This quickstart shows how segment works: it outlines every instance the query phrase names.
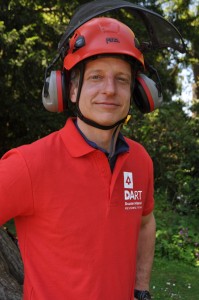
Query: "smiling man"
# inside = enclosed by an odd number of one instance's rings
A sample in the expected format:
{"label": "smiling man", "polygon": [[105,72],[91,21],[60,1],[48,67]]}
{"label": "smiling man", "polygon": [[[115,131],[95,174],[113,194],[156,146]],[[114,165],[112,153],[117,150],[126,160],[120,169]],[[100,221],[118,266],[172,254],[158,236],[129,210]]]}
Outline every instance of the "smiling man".
{"label": "smiling man", "polygon": [[[64,128],[29,145],[25,145],[12,150],[5,154],[0,163],[0,224],[14,217],[25,271],[24,300],[116,300],[151,299],[149,292],[150,276],[154,253],[155,235],[155,220],[153,214],[154,203],[153,192],[153,167],[151,159],[144,148],[138,143],[126,138],[121,134],[120,129],[128,116],[135,85],[135,78],[144,65],[144,57],[139,49],[133,32],[124,24],[114,19],[102,17],[92,19],[77,29],[70,41],[69,49],[64,58],[62,74],[53,73],[52,76],[56,77],[53,86],[58,101],[65,101],[76,116],[68,119]],[[49,89],[51,89],[52,77],[49,82]],[[67,92],[69,97],[64,99]]]}
{"label": "smiling man", "polygon": [[[103,126],[110,126],[125,118],[128,114],[130,106],[131,92],[131,81],[132,83],[131,67],[129,63],[119,57],[108,57],[104,56],[87,62],[85,66],[84,80],[83,81],[79,102],[79,108],[84,117],[97,123]],[[99,146],[110,152],[111,140],[115,127],[108,130],[101,130],[92,126],[88,126],[84,121],[78,118],[77,124],[84,134],[91,140],[95,142]],[[71,91],[71,101],[76,103],[78,91],[78,84],[76,80],[76,84],[72,84]]]}

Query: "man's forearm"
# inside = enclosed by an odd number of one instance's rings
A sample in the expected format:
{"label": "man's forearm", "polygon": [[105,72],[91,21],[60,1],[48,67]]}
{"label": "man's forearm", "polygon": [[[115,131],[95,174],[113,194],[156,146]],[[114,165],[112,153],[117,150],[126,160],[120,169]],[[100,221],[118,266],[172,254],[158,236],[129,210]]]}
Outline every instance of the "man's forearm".
{"label": "man's forearm", "polygon": [[135,284],[135,288],[139,290],[149,290],[149,286],[152,266],[153,262],[155,245],[155,234],[156,228],[155,219],[153,213],[151,213],[151,214],[143,218],[139,236],[137,254],[136,280]]}

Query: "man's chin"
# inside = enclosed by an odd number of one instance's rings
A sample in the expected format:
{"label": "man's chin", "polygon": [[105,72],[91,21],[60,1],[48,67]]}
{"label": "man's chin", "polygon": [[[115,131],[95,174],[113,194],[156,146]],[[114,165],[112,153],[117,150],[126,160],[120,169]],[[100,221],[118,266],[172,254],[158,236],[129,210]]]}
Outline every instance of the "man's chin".
{"label": "man's chin", "polygon": [[109,117],[95,118],[92,120],[102,126],[114,126],[112,125],[116,124],[125,117],[116,118],[112,118],[114,117],[112,116]]}

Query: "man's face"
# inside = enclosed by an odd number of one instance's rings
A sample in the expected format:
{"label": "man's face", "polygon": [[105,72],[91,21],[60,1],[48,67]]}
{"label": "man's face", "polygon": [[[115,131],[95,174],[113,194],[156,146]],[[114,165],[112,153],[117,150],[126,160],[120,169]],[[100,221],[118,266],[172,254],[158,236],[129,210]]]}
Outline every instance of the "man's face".
{"label": "man's face", "polygon": [[[94,121],[101,125],[109,126],[124,118],[128,113],[130,104],[131,90],[131,68],[129,63],[119,58],[107,57],[102,57],[86,63],[83,83],[79,101],[79,106],[80,110],[85,117]],[[71,101],[74,102],[76,101],[78,87],[73,84],[71,88]]]}

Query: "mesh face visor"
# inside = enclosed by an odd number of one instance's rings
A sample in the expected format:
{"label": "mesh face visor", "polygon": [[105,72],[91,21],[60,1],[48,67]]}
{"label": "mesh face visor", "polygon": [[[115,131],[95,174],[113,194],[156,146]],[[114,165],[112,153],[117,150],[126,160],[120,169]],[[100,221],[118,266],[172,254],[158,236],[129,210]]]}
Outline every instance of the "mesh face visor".
{"label": "mesh face visor", "polygon": [[[109,0],[103,0],[99,1],[93,1],[83,5],[79,7],[77,11],[74,14],[63,36],[59,43],[58,48],[59,53],[65,55],[67,51],[68,45],[68,41],[76,29],[89,20],[97,16],[109,14],[109,16],[116,11],[121,10],[126,11],[128,15],[133,16],[145,27],[147,31],[148,37],[146,41],[141,42],[141,48],[148,50],[159,49],[165,48],[169,47],[182,53],[186,52],[186,48],[182,37],[176,27],[171,23],[165,19],[160,15],[145,8],[131,3],[127,1]],[[135,28],[131,28],[131,25],[126,23],[127,27],[128,26],[138,35],[135,31]]]}

